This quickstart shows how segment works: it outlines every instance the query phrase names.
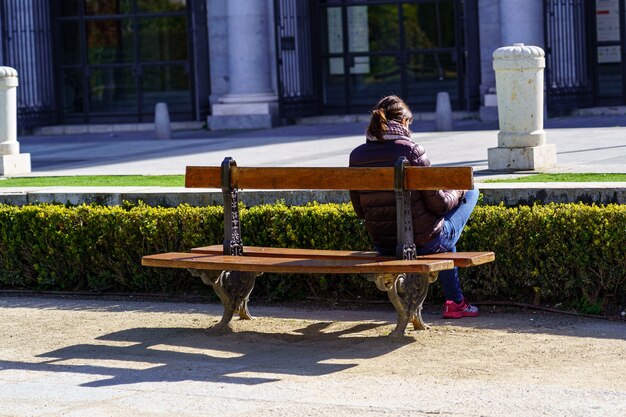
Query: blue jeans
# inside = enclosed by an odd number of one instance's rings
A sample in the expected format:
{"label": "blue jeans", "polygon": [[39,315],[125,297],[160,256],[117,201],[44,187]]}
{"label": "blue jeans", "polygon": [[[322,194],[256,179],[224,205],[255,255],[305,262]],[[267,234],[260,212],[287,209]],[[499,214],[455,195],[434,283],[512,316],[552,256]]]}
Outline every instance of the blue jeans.
{"label": "blue jeans", "polygon": [[[440,235],[433,239],[424,246],[417,250],[417,255],[423,255],[444,252],[456,252],[456,245],[467,222],[477,202],[480,192],[476,189],[466,191],[465,197],[457,207],[444,215],[444,224]],[[439,281],[441,282],[446,300],[451,300],[458,303],[463,300],[463,293],[461,289],[458,274],[458,267],[453,269],[439,272]]]}

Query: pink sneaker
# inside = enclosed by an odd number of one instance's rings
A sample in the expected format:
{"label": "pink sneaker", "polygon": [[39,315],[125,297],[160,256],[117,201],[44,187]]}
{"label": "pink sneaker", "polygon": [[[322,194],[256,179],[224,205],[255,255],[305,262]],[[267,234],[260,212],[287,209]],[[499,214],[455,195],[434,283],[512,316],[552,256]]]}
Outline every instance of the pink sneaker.
{"label": "pink sneaker", "polygon": [[477,307],[473,306],[464,298],[459,304],[455,302],[450,300],[446,301],[444,307],[443,318],[452,319],[457,319],[465,317],[475,317],[479,315],[479,311]]}

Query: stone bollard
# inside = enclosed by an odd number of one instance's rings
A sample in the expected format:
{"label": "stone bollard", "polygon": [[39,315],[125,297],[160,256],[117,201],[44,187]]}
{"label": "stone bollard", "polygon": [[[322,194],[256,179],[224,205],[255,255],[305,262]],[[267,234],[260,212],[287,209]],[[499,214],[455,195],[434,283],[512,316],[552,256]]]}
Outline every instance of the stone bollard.
{"label": "stone bollard", "polygon": [[449,131],[453,130],[453,125],[452,112],[449,94],[446,92],[438,92],[436,99],[436,114],[435,125],[436,131]]}
{"label": "stone bollard", "polygon": [[493,66],[496,76],[496,85],[500,131],[498,135],[498,147],[488,149],[488,165],[490,170],[499,171],[539,171],[556,166],[556,145],[547,145],[543,128],[543,96],[545,59],[543,50],[535,46],[526,46],[520,42],[511,46],[499,48],[493,53]]}
{"label": "stone bollard", "polygon": [[0,67],[0,176],[13,176],[31,173],[30,154],[20,154],[20,148],[17,139],[17,105],[16,88],[18,85],[18,75],[16,70],[10,67]]}
{"label": "stone bollard", "polygon": [[166,103],[157,103],[155,109],[155,135],[156,139],[163,140],[168,140],[172,138],[171,130],[171,126],[169,114],[168,107]]}

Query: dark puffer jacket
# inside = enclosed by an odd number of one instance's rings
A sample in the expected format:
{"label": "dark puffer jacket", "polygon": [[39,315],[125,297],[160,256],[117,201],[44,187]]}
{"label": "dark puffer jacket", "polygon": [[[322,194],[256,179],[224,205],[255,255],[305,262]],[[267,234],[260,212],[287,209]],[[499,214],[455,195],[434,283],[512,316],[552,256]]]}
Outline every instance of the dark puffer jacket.
{"label": "dark puffer jacket", "polygon": [[[386,253],[395,253],[397,243],[396,232],[396,199],[393,191],[350,191],[351,202],[357,215],[365,221],[366,228],[378,249]],[[443,215],[457,206],[462,195],[461,191],[452,190],[448,191],[413,191],[411,195],[414,239],[417,249],[441,233],[444,221]],[[423,147],[408,140],[400,139],[381,142],[367,142],[354,149],[350,155],[349,166],[354,167],[380,167],[393,166],[398,157],[405,156],[411,166],[430,166],[430,162]]]}

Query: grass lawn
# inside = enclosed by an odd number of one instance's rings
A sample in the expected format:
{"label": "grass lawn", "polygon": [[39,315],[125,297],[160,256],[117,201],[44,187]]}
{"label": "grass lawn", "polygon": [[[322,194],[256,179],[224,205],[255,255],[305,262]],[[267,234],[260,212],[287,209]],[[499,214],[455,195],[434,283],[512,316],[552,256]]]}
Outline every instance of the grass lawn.
{"label": "grass lawn", "polygon": [[613,174],[591,173],[565,173],[561,174],[533,174],[517,178],[507,179],[495,179],[485,180],[485,182],[504,182],[509,183],[513,182],[517,183],[522,182],[626,182],[626,174]]}
{"label": "grass lawn", "polygon": [[60,186],[82,186],[86,187],[91,186],[100,186],[104,187],[111,186],[148,186],[171,187],[184,187],[184,175],[157,175],[153,176],[133,175],[107,175],[103,176],[62,176],[40,177],[19,177],[0,180],[0,188],[7,187],[37,187]]}

